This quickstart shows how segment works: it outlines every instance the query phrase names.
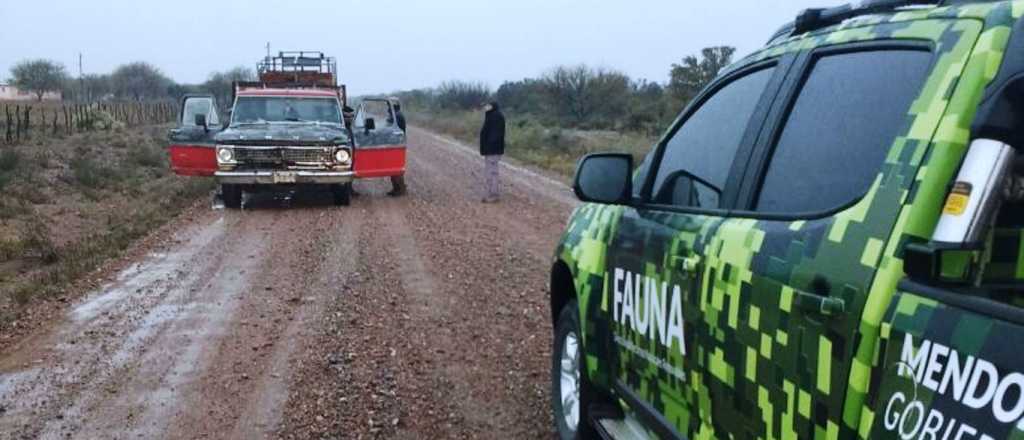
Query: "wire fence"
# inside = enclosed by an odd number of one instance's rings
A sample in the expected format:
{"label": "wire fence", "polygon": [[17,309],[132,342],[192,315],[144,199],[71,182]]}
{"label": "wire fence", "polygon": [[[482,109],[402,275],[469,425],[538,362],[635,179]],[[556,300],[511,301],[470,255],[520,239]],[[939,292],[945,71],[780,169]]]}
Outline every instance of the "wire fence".
{"label": "wire fence", "polygon": [[177,107],[171,102],[105,102],[88,104],[42,103],[27,104],[21,103],[0,103],[0,129],[2,144],[13,145],[37,137],[51,135],[64,135],[92,131],[109,130],[121,127],[168,123],[177,118]]}

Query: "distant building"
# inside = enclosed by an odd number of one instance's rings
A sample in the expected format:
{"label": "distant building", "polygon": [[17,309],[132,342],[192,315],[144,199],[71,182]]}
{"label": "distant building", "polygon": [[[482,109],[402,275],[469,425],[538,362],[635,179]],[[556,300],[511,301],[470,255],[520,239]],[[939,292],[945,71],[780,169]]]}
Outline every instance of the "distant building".
{"label": "distant building", "polygon": [[[0,84],[0,101],[4,100],[19,101],[36,101],[36,95],[30,92],[21,90],[15,86],[10,84]],[[47,92],[42,96],[44,101],[62,101],[62,93],[58,91],[59,92]]]}

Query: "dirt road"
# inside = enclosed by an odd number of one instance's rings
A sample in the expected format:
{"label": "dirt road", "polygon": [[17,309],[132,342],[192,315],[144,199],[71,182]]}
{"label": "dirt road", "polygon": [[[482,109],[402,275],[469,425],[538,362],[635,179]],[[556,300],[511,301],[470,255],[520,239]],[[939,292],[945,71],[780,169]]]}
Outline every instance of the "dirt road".
{"label": "dirt road", "polygon": [[60,317],[0,354],[0,438],[551,438],[547,382],[550,339],[546,286],[551,253],[575,200],[564,185],[526,170],[503,168],[506,194],[503,204],[481,205],[476,183],[481,161],[472,150],[420,130],[410,132],[409,197],[395,199],[384,196],[390,185],[385,181],[360,182],[352,207],[337,208],[315,196],[288,201],[270,197],[254,198],[245,211],[198,210],[178,220],[168,238],[123,270],[114,272],[103,287],[69,301]]}

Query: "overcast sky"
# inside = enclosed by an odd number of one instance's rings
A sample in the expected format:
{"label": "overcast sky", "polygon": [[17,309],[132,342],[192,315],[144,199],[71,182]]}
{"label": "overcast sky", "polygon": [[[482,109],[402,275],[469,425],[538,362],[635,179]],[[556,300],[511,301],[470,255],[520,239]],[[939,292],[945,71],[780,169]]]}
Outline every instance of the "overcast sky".
{"label": "overcast sky", "polygon": [[666,82],[670,64],[709,45],[735,45],[742,56],[760,47],[776,29],[806,7],[839,5],[837,0],[780,0],[772,1],[660,0],[655,1],[599,0],[475,0],[389,1],[345,0],[285,1],[201,0],[50,0],[44,1],[0,0],[0,80],[9,78],[10,67],[22,58],[52,58],[66,65],[70,73],[78,74],[78,53],[83,53],[85,73],[104,73],[125,62],[140,60],[152,63],[178,82],[201,83],[210,72],[238,65],[253,66],[264,55],[267,41],[273,50],[321,50],[338,58],[343,79],[354,95],[432,86],[452,78],[487,82],[494,88],[504,81],[536,76],[554,65],[582,63],[619,69],[634,77]]}

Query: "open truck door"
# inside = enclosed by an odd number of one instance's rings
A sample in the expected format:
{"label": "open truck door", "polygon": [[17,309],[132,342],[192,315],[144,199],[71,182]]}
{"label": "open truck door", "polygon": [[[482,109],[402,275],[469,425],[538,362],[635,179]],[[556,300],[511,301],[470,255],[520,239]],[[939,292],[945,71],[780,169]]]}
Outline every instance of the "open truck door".
{"label": "open truck door", "polygon": [[226,122],[221,120],[215,96],[208,94],[185,95],[182,100],[181,109],[178,120],[178,127],[171,130],[169,135],[171,143],[169,149],[171,168],[176,174],[186,176],[213,176],[217,169],[214,136],[222,130],[222,124]]}
{"label": "open truck door", "polygon": [[386,99],[364,99],[357,109],[352,129],[355,142],[354,157],[353,161],[356,178],[388,177],[404,175],[406,166],[406,134],[397,124],[393,103]]}

